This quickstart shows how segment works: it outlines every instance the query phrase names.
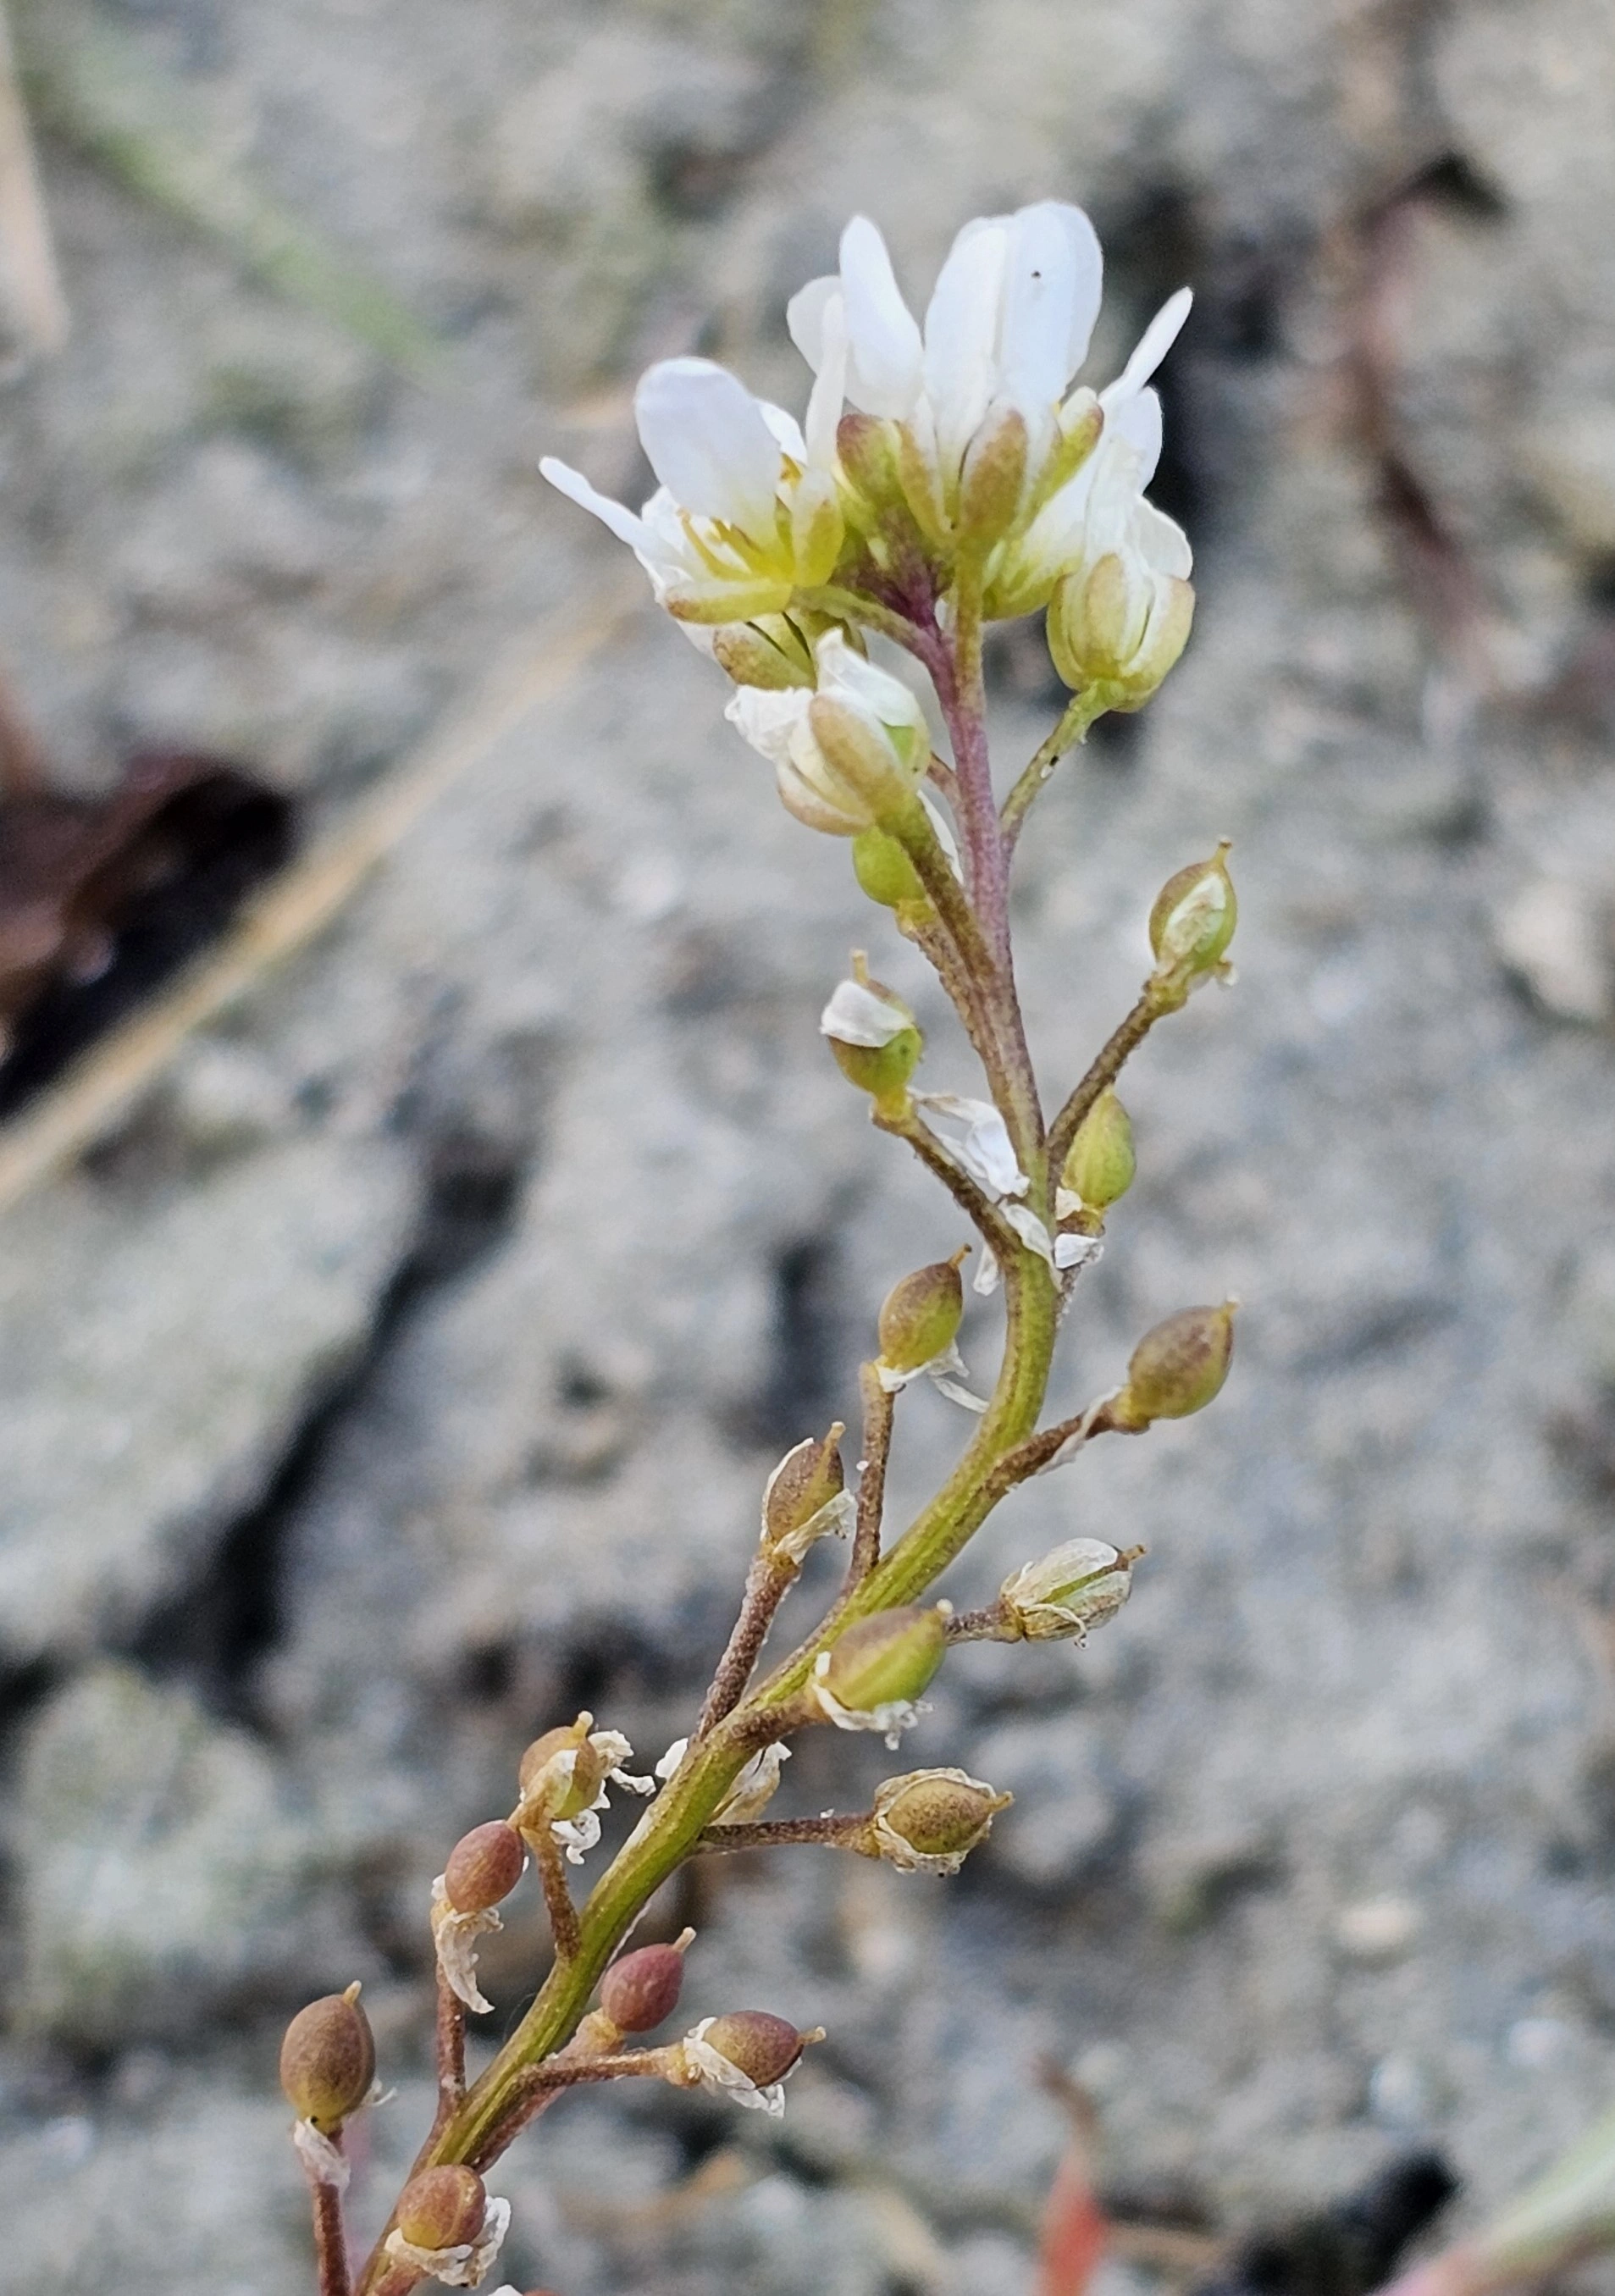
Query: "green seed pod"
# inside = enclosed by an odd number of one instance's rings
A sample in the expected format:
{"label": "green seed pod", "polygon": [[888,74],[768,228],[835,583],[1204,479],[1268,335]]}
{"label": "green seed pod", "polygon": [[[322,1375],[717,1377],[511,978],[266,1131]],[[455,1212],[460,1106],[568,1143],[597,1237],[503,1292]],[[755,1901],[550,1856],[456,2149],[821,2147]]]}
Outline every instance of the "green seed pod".
{"label": "green seed pod", "polygon": [[1237,922],[1237,900],[1225,860],[1232,840],[1224,839],[1210,858],[1178,871],[1165,883],[1152,909],[1148,933],[1160,975],[1176,976],[1187,983],[1220,969]]}
{"label": "green seed pod", "polygon": [[881,1308],[878,1322],[881,1366],[893,1374],[906,1374],[921,1369],[946,1353],[955,1342],[963,1318],[963,1292],[960,1268],[967,1250],[963,1249],[950,1259],[930,1265],[905,1276],[891,1289]]}
{"label": "green seed pod", "polygon": [[1113,1424],[1129,1431],[1140,1431],[1156,1419],[1188,1416],[1208,1405],[1222,1389],[1232,1360],[1236,1300],[1230,1299],[1219,1306],[1182,1310],[1152,1329],[1139,1342],[1130,1360],[1127,1382],[1119,1396],[1107,1407]]}
{"label": "green seed pod", "polygon": [[769,1479],[763,1501],[763,1537],[767,1546],[790,1551],[791,1545],[817,1517],[845,1494],[845,1473],[839,1444],[845,1427],[838,1421],[823,1439],[807,1439],[784,1456]]}
{"label": "green seed pod", "polygon": [[1065,1160],[1061,1184],[1078,1198],[1084,1208],[1103,1212],[1127,1193],[1135,1175],[1135,1159],[1131,1122],[1113,1087],[1107,1086],[1098,1096],[1079,1126]]}
{"label": "green seed pod", "polygon": [[841,981],[821,1015],[820,1029],[845,1077],[884,1109],[906,1100],[906,1085],[921,1057],[924,1043],[909,1008],[894,992],[869,977],[862,952],[854,953],[854,978]]}
{"label": "green seed pod", "polygon": [[660,1943],[626,1954],[608,1969],[601,1983],[601,2010],[621,2033],[643,2033],[652,2030],[673,2013],[678,2003],[684,1974],[684,1956],[676,1946]]}
{"label": "green seed pod", "polygon": [[300,2011],[288,2026],[279,2057],[282,2087],[299,2120],[310,2121],[324,2135],[332,2135],[368,2097],[375,2077],[375,2047],[369,2022],[358,1999],[360,1988],[357,1982],[342,1994],[322,1997]]}
{"label": "green seed pod", "polygon": [[965,1857],[988,1834],[994,1816],[1014,1799],[953,1767],[918,1771],[884,1782],[877,1791],[867,1841],[857,1844],[865,1854],[883,1858],[902,1871],[956,1874]]}
{"label": "green seed pod", "polygon": [[548,1765],[558,1756],[570,1752],[575,1755],[568,1777],[557,1776],[554,1790],[547,1795],[544,1815],[550,1821],[571,1819],[592,1808],[608,1766],[589,1742],[594,1717],[584,1713],[573,1725],[551,1730],[529,1745],[519,1764],[519,1782],[523,1797],[530,1796]]}
{"label": "green seed pod", "polygon": [[487,2212],[487,2193],[481,2178],[470,2168],[459,2165],[445,2165],[426,2169],[409,2180],[398,2200],[396,2222],[398,2233],[408,2245],[429,2252],[474,2243],[482,2229]]}
{"label": "green seed pod", "polygon": [[924,904],[927,898],[922,882],[908,854],[898,840],[878,827],[863,830],[852,840],[852,857],[856,877],[861,889],[873,902],[893,910],[913,904]]}
{"label": "green seed pod", "polygon": [[456,1843],[446,1864],[444,1881],[446,1897],[455,1911],[467,1914],[483,1912],[503,1900],[517,1884],[526,1863],[526,1851],[519,1834],[504,1820],[493,1820],[473,1829]]}
{"label": "green seed pod", "polygon": [[1104,1541],[1078,1538],[1012,1575],[1000,1588],[999,1605],[1005,1620],[1023,1638],[1034,1640],[1071,1639],[1083,1642],[1087,1631],[1116,1615],[1130,1594],[1132,1567],[1143,1549],[1119,1551]]}
{"label": "green seed pod", "polygon": [[913,1605],[889,1610],[853,1624],[816,1663],[816,1684],[835,1705],[850,1714],[873,1716],[889,1708],[907,1706],[919,1698],[938,1670],[946,1650],[947,1606],[926,1607]]}
{"label": "green seed pod", "polygon": [[784,2078],[799,2060],[807,2038],[793,2024],[767,2012],[741,2012],[726,2013],[705,2021],[700,2036],[705,2046],[738,2070],[754,2087],[764,2090]]}

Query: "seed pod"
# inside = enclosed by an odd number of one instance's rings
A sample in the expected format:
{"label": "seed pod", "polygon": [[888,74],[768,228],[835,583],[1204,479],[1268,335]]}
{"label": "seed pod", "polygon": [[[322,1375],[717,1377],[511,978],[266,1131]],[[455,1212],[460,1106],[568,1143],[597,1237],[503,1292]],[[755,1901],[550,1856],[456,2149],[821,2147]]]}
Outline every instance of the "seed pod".
{"label": "seed pod", "polygon": [[1178,1418],[1196,1413],[1216,1397],[1225,1382],[1233,1357],[1234,1300],[1230,1299],[1218,1307],[1190,1308],[1170,1316],[1144,1334],[1131,1357],[1126,1386],[1108,1408],[1112,1423],[1128,1431],[1139,1431],[1158,1418]]}
{"label": "seed pod", "polygon": [[733,2012],[705,2021],[701,2036],[708,2046],[737,2069],[757,2088],[765,2089],[782,2079],[799,2060],[806,2038],[793,2024],[767,2012]]}
{"label": "seed pod", "polygon": [[1087,1631],[1116,1615],[1130,1594],[1132,1565],[1143,1550],[1119,1552],[1108,1543],[1090,1538],[1079,1538],[1066,1542],[1036,1562],[1027,1564],[1003,1583],[998,1599],[1005,1621],[1027,1639],[1085,1639]]}
{"label": "seed pod", "polygon": [[487,2193],[481,2178],[467,2166],[444,2165],[422,2171],[406,2185],[398,2204],[397,2227],[405,2241],[416,2249],[433,2251],[474,2243],[483,2226],[487,2210]]}
{"label": "seed pod", "polygon": [[660,1944],[640,1948],[623,1956],[608,1969],[601,1983],[601,2008],[607,2019],[623,2033],[650,2032],[673,2013],[679,1999],[685,1968],[683,1953],[674,1945]]}
{"label": "seed pod", "polygon": [[1013,1800],[955,1767],[918,1771],[884,1782],[877,1791],[867,1843],[857,1844],[867,1854],[883,1858],[900,1870],[953,1874],[990,1830],[993,1816]]}
{"label": "seed pod", "polygon": [[375,2075],[375,2046],[368,2020],[359,2003],[357,1983],[341,1994],[325,1997],[307,2005],[292,2019],[282,2044],[279,2079],[298,2119],[309,2121],[324,2135],[333,2134],[368,2097]]}
{"label": "seed pod", "polygon": [[481,1913],[503,1900],[517,1884],[526,1863],[526,1852],[519,1834],[504,1820],[492,1820],[473,1829],[459,1841],[448,1857],[444,1875],[446,1897],[455,1911],[467,1914]]}
{"label": "seed pod", "polygon": [[886,1611],[850,1626],[816,1662],[816,1681],[837,1705],[853,1714],[874,1715],[889,1707],[909,1705],[921,1695],[937,1671],[946,1650],[947,1608],[912,1605]]}
{"label": "seed pod", "polygon": [[881,1365],[896,1374],[915,1372],[947,1351],[956,1338],[963,1313],[963,1288],[959,1270],[966,1251],[963,1250],[950,1259],[930,1265],[901,1278],[888,1295],[881,1309],[878,1323]]}
{"label": "seed pod", "polygon": [[852,840],[852,857],[857,882],[867,896],[877,904],[896,910],[906,905],[926,902],[927,897],[916,869],[900,840],[877,827],[862,830]]}
{"label": "seed pod", "polygon": [[1108,1086],[1096,1098],[1077,1131],[1062,1168],[1062,1183],[1087,1209],[1102,1212],[1123,1196],[1131,1185],[1136,1170],[1131,1122],[1113,1087]]}
{"label": "seed pod", "polygon": [[584,1714],[571,1726],[549,1731],[529,1745],[519,1764],[519,1782],[524,1798],[530,1796],[538,1786],[546,1768],[560,1757],[570,1754],[570,1775],[556,1772],[553,1787],[546,1795],[545,1814],[550,1821],[570,1819],[593,1808],[609,1765],[591,1741],[592,1715]]}
{"label": "seed pod", "polygon": [[1210,858],[1179,870],[1167,882],[1152,905],[1148,931],[1160,972],[1192,981],[1219,969],[1237,923],[1237,900],[1225,859],[1232,840],[1222,840]]}
{"label": "seed pod", "polygon": [[769,1478],[763,1503],[763,1534],[767,1546],[786,1551],[812,1521],[845,1492],[845,1472],[839,1446],[844,1425],[838,1421],[823,1439],[807,1439],[785,1455]]}
{"label": "seed pod", "polygon": [[921,1057],[924,1045],[910,1009],[894,992],[869,977],[861,951],[854,956],[855,977],[840,982],[821,1015],[820,1029],[845,1077],[860,1089],[869,1093],[880,1105],[907,1100],[905,1088]]}

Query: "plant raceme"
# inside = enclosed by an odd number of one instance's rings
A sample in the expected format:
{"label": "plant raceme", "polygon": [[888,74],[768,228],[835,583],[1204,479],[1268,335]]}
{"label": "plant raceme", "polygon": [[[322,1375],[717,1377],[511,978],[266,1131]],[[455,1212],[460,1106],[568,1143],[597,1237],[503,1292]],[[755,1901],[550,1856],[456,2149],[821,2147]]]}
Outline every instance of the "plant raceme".
{"label": "plant raceme", "polygon": [[[857,885],[932,965],[985,1076],[985,1097],[915,1088],[927,1046],[906,1003],[872,977],[863,952],[824,1004],[819,1029],[878,1128],[904,1142],[943,1185],[971,1240],[891,1283],[858,1382],[863,1418],[856,1486],[848,1484],[840,1424],[804,1436],[768,1477],[738,1614],[692,1729],[640,1775],[627,1739],[586,1713],[545,1730],[515,1765],[511,1801],[450,1848],[426,1911],[437,1955],[438,2112],[392,2218],[357,2276],[346,2257],[344,2128],[371,2097],[375,2053],[356,1988],[303,2010],[288,2036],[282,2072],[312,2198],[321,2296],[402,2296],[425,2277],[471,2287],[491,2268],[511,2215],[481,2178],[527,2124],[575,2085],[646,2078],[775,2115],[810,2034],[765,2010],[716,2009],[670,2041],[648,2039],[678,2008],[691,1935],[622,1950],[656,1890],[689,1857],[802,1842],[945,1875],[985,1840],[1008,1798],[954,1766],[894,1775],[862,1811],[769,1817],[792,1737],[816,1727],[878,1734],[894,1750],[927,1711],[923,1693],[956,1644],[1083,1639],[1121,1611],[1143,1547],[1074,1536],[1013,1572],[988,1608],[962,1614],[930,1590],[1004,1496],[1105,1433],[1136,1434],[1210,1403],[1231,1364],[1234,1303],[1178,1309],[1141,1337],[1116,1388],[1045,1422],[1056,1331],[1135,1170],[1135,1142],[1115,1087],[1125,1062],[1207,980],[1226,980],[1237,907],[1222,845],[1174,873],[1147,913],[1152,964],[1133,1007],[1052,1114],[1034,1073],[1015,983],[1008,890],[1016,840],[1047,777],[1102,711],[1138,708],[1178,658],[1193,616],[1188,541],[1145,497],[1161,447],[1161,406],[1150,381],[1189,312],[1186,290],[1169,299],[1115,381],[1074,387],[1101,303],[1101,250],[1080,209],[1045,201],[960,232],[918,323],[873,223],[856,217],[841,237],[839,268],[791,299],[790,330],[815,375],[801,425],[704,359],[665,360],[642,379],[635,406],[658,490],[635,514],[554,461],[545,472],[636,553],[659,601],[734,682],[727,717],[773,768],[783,803],[808,828],[850,839]],[[1001,791],[988,758],[981,643],[988,621],[1041,611],[1071,701],[1026,769]],[[466,2081],[465,2016],[486,2013],[477,1954],[533,1867],[553,1949],[535,1999],[479,2079]],[[886,1460],[902,1395],[922,1374],[970,1414],[968,1439],[930,1498],[895,1536],[885,1509]],[[816,1545],[846,1542],[841,1585],[819,1624],[769,1671],[758,1671],[774,1619]],[[975,1253],[974,1292],[1002,1291],[1004,1329],[996,1370],[977,1392],[963,1354],[965,1259]],[[649,1797],[635,1826],[579,1905],[570,1874],[596,1851],[613,1794]],[[935,753],[919,679],[929,678],[951,755]]]}

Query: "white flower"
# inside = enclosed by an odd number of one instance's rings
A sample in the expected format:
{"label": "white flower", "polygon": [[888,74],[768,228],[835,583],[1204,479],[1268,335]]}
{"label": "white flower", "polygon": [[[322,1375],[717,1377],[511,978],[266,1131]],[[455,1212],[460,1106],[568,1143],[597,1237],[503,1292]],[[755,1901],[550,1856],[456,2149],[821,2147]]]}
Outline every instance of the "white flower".
{"label": "white flower", "polygon": [[445,1874],[433,1880],[430,1915],[438,1964],[451,1990],[467,2007],[480,2013],[488,2013],[495,2005],[482,1996],[477,1982],[477,1939],[500,1931],[504,1924],[494,1906],[467,1913],[455,1908],[448,1900]]}
{"label": "white flower", "polygon": [[755,750],[775,767],[781,800],[799,820],[826,833],[853,835],[905,801],[924,776],[930,757],[930,737],[921,704],[906,685],[856,653],[840,630],[832,628],[819,640],[816,652],[817,690],[770,690],[742,685],[732,697],[725,713]]}
{"label": "white flower", "polygon": [[[905,466],[928,483],[930,500],[913,504],[923,524],[946,531],[955,508],[968,448],[1012,413],[1024,424],[1028,441],[1021,514],[1031,514],[1083,461],[1097,422],[1117,422],[1137,398],[1184,323],[1190,298],[1180,290],[1152,323],[1120,376],[1096,399],[1086,390],[1066,402],[1067,388],[1085,360],[1101,299],[1103,259],[1092,225],[1081,209],[1045,201],[1007,216],[973,220],[959,232],[937,281],[922,333],[898,290],[882,237],[867,217],[855,217],[842,235],[838,274],[812,282],[791,300],[788,315],[791,335],[817,376],[818,423],[831,395],[902,426],[914,452]],[[1040,596],[1008,606],[989,603],[995,613],[1028,611],[1047,598],[1054,575],[1048,573]],[[817,452],[828,454],[827,433],[809,424]],[[1002,577],[988,562],[989,601]],[[1012,535],[999,548],[1012,554]],[[1029,568],[1015,578],[1026,588]]]}
{"label": "white flower", "polygon": [[924,1110],[927,1128],[959,1167],[975,1180],[992,1201],[1025,1193],[1030,1182],[1020,1169],[1003,1116],[992,1103],[958,1095],[915,1094],[914,1103]]}
{"label": "white flower", "polygon": [[[558,1748],[524,1784],[521,1799],[510,1821],[518,1831],[528,1833],[546,1824],[553,1839],[564,1848],[568,1862],[578,1866],[601,1839],[600,1813],[608,1807],[610,1784],[645,1796],[654,1792],[654,1780],[629,1773],[623,1766],[634,1750],[623,1734],[609,1730],[591,1732],[580,1728],[574,1742]],[[550,1813],[577,1799],[576,1782],[580,1775],[598,1779],[594,1799],[558,1817]]]}
{"label": "white flower", "polygon": [[512,2208],[508,2199],[488,2197],[482,2226],[475,2240],[435,2250],[423,2250],[406,2241],[397,2228],[387,2235],[383,2252],[399,2263],[454,2287],[475,2287],[480,2283],[500,2250],[511,2222]]}
{"label": "white flower", "polygon": [[635,394],[635,414],[642,445],[660,485],[637,515],[596,491],[581,475],[552,456],[540,462],[543,475],[630,546],[649,575],[658,601],[681,620],[700,625],[739,624],[784,612],[795,588],[827,582],[840,551],[843,526],[833,479],[826,468],[812,466],[800,429],[785,411],[755,398],[726,369],[702,358],[679,357],[655,364],[642,378]]}
{"label": "white flower", "polygon": [[1137,429],[1144,429],[1144,412],[1154,406],[1151,449],[1119,428],[1099,447],[1090,464],[1045,511],[1027,538],[1027,551],[1041,575],[1053,570],[1058,577],[1048,620],[1048,640],[1056,668],[1072,688],[1102,680],[1153,692],[1183,650],[1193,612],[1192,551],[1183,530],[1144,497],[1159,449],[1159,401],[1147,390],[1122,411],[1140,410]]}

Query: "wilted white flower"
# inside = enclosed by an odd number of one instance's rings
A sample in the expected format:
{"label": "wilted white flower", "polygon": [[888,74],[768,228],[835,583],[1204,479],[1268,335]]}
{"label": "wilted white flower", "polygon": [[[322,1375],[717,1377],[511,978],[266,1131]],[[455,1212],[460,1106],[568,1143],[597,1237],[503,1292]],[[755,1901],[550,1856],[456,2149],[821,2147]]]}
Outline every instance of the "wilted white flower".
{"label": "wilted white flower", "polygon": [[1026,1246],[1042,1259],[1053,1269],[1055,1265],[1053,1246],[1045,1222],[1026,1205],[1007,1202],[1002,1208],[1003,1217]]}
{"label": "wilted white flower", "polygon": [[422,2249],[406,2241],[396,2227],[383,2243],[385,2253],[399,2263],[454,2287],[477,2287],[496,2257],[509,2228],[512,2209],[507,2199],[488,2197],[481,2229],[474,2241],[433,2250]]}
{"label": "wilted white flower", "polygon": [[831,1653],[823,1652],[816,1662],[815,1674],[810,1685],[810,1694],[827,1719],[838,1729],[854,1733],[876,1732],[882,1735],[889,1749],[896,1751],[904,1731],[915,1726],[929,1707],[927,1701],[892,1698],[865,1709],[848,1708],[836,1698],[823,1677],[830,1669]]}
{"label": "wilted white flower", "polygon": [[1098,1237],[1078,1232],[1067,1232],[1056,1235],[1053,1245],[1055,1267],[1060,1273],[1078,1268],[1097,1261],[1103,1254],[1103,1242]]}
{"label": "wilted white flower", "polygon": [[1130,1594],[1132,1564],[1140,1550],[1121,1553],[1103,1541],[1079,1538],[1062,1545],[1039,1561],[1023,1567],[1003,1584],[999,1599],[1007,1618],[1026,1639],[1085,1639],[1087,1629],[1104,1623],[1122,1607]]}
{"label": "wilted white flower", "polygon": [[650,577],[658,602],[685,624],[711,627],[783,615],[796,587],[824,584],[833,570],[843,533],[833,477],[811,463],[800,428],[785,410],[755,398],[732,373],[703,358],[679,357],[657,363],[642,378],[635,394],[635,415],[644,450],[660,484],[638,515],[599,493],[578,472],[552,456],[541,462],[542,474],[631,547]]}
{"label": "wilted white flower", "polygon": [[976,1181],[991,1201],[1024,1194],[1029,1185],[1028,1177],[1020,1169],[1003,1116],[992,1103],[966,1096],[939,1094],[915,1094],[914,1102],[923,1111],[927,1128],[957,1165]]}
{"label": "wilted white flower", "polygon": [[[564,1849],[569,1864],[579,1865],[601,1837],[600,1813],[609,1806],[609,1785],[615,1784],[635,1794],[647,1795],[654,1792],[654,1780],[629,1773],[623,1766],[632,1754],[632,1744],[620,1732],[590,1731],[558,1748],[523,1784],[521,1799],[510,1822],[518,1831],[529,1833],[546,1824],[554,1840]],[[578,1800],[577,1782],[586,1775],[599,1779],[594,1796],[579,1808],[568,1809],[568,1800]]]}
{"label": "wilted white flower", "polygon": [[352,2167],[345,2152],[308,2120],[300,2119],[293,2124],[292,2141],[311,2180],[340,2193],[347,2191]]}
{"label": "wilted white flower", "polygon": [[923,1364],[906,1370],[896,1370],[883,1362],[877,1362],[873,1368],[882,1392],[894,1395],[922,1376],[928,1377],[944,1396],[975,1414],[986,1412],[987,1402],[966,1385],[971,1374],[955,1341]]}
{"label": "wilted white flower", "polygon": [[918,1771],[884,1781],[877,1790],[871,1815],[869,1850],[900,1871],[949,1875],[958,1873],[966,1857],[990,1832],[993,1816],[1013,1800],[955,1767]]}
{"label": "wilted white flower", "polygon": [[[791,1750],[784,1742],[775,1741],[761,1749],[749,1759],[736,1776],[709,1824],[715,1825],[749,1822],[759,1816],[777,1789],[783,1763],[791,1758]],[[688,1737],[674,1741],[656,1765],[656,1775],[665,1782],[672,1779],[680,1767],[690,1746]]]}
{"label": "wilted white flower", "polygon": [[494,1906],[463,1912],[453,1906],[447,1896],[446,1876],[440,1874],[432,1882],[430,1915],[438,1964],[451,1990],[470,2010],[488,2014],[495,2005],[482,1996],[477,1982],[477,1941],[481,1936],[500,1931],[504,1926],[498,1913]]}
{"label": "wilted white flower", "polygon": [[[799,2057],[803,2046],[823,2037],[821,2030],[800,2035],[783,2021],[753,2011],[703,2019],[674,2048],[676,2070],[673,2076],[682,2086],[701,2087],[746,2109],[761,2111],[772,2119],[783,2116],[783,2083]],[[731,2048],[748,2057],[758,2073],[778,2070],[775,2078],[758,2080],[728,2053]],[[708,2037],[715,2034],[728,2045],[720,2049]]]}
{"label": "wilted white flower", "polygon": [[750,743],[775,767],[779,793],[788,810],[807,825],[832,834],[854,835],[901,805],[923,778],[931,758],[929,730],[918,699],[903,682],[857,654],[840,629],[832,628],[819,640],[816,652],[816,690],[770,690],[742,684],[732,697],[725,713]]}
{"label": "wilted white flower", "polygon": [[820,1015],[819,1033],[841,1043],[873,1049],[883,1048],[906,1029],[914,1028],[914,1015],[898,999],[854,978],[841,980]]}

